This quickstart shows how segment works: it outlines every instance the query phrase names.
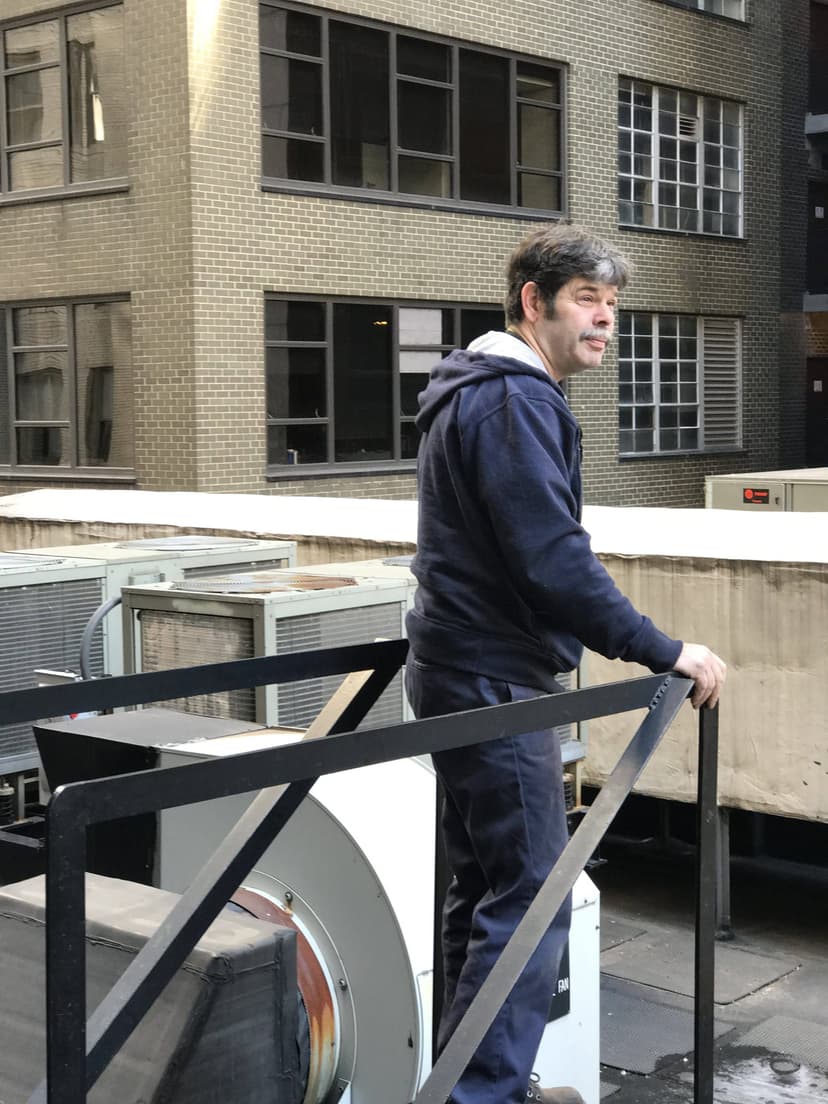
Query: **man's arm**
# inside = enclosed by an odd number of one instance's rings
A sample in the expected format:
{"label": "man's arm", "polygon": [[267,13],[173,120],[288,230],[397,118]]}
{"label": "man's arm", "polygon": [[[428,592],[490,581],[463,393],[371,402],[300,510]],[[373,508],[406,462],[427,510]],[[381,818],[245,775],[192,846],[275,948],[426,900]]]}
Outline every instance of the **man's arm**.
{"label": "man's arm", "polygon": [[558,412],[549,404],[513,396],[510,403],[478,425],[468,441],[472,448],[480,498],[484,502],[514,585],[534,611],[558,627],[576,635],[586,646],[607,656],[640,662],[656,670],[670,666],[695,681],[692,705],[716,705],[725,676],[725,664],[705,646],[670,640],[632,606],[592,552],[588,536],[576,520]]}

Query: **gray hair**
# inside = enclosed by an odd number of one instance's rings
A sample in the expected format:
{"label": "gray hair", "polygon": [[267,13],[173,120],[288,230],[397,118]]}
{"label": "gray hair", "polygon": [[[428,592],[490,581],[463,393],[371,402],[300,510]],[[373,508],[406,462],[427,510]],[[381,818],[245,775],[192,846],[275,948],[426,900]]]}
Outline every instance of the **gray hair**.
{"label": "gray hair", "polygon": [[584,228],[568,224],[558,223],[533,232],[519,244],[510,258],[507,269],[507,295],[505,305],[507,324],[522,321],[521,290],[526,283],[532,281],[537,285],[549,312],[559,289],[576,276],[624,289],[630,273],[630,266],[622,254],[606,241],[595,236]]}

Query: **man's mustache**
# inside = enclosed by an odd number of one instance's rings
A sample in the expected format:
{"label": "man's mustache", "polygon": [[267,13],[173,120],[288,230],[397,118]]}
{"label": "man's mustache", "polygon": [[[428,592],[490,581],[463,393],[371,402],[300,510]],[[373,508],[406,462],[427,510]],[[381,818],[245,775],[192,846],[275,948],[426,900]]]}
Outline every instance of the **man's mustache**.
{"label": "man's mustache", "polygon": [[612,331],[600,328],[591,328],[580,332],[579,338],[585,340],[596,339],[608,342],[612,335]]}

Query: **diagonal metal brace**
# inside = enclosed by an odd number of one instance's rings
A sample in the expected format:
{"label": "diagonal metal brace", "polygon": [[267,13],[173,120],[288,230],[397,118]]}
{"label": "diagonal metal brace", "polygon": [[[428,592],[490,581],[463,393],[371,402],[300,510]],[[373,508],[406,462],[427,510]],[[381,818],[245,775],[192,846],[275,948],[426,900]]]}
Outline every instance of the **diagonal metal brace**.
{"label": "diagonal metal brace", "polygon": [[653,699],[647,715],[535,898],[458,1025],[416,1097],[414,1104],[444,1104],[533,954],[586,863],[596,848],[693,686],[692,680],[669,674]]}

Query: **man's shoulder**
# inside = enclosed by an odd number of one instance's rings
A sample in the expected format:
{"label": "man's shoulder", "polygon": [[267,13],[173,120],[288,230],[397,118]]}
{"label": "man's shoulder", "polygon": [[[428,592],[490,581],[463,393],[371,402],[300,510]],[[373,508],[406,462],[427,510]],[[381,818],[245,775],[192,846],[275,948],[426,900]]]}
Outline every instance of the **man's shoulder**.
{"label": "man's shoulder", "polygon": [[463,409],[478,419],[507,408],[510,404],[540,404],[551,408],[568,420],[574,419],[563,393],[553,381],[533,372],[516,371],[482,378],[464,390],[462,398]]}

